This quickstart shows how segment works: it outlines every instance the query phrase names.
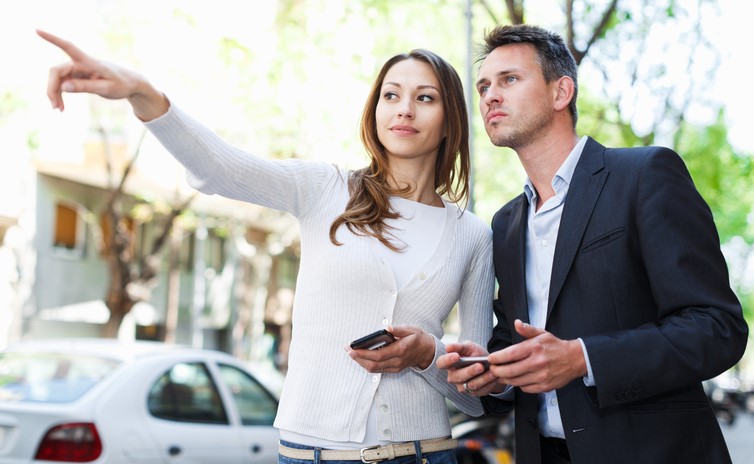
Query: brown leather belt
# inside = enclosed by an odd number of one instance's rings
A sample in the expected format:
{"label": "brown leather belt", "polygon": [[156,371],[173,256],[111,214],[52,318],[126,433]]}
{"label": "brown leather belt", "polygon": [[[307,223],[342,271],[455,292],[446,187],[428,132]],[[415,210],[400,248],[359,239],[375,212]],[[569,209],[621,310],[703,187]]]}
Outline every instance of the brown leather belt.
{"label": "brown leather belt", "polygon": [[[372,463],[404,456],[416,455],[416,451],[413,442],[406,442],[379,446],[368,447],[360,450],[332,450],[326,449],[320,450],[320,461],[337,460],[360,461],[366,463]],[[426,453],[449,450],[455,448],[458,440],[442,438],[440,439],[424,440],[420,442],[421,452]],[[279,453],[283,456],[295,459],[308,460],[314,461],[315,450],[292,448],[279,444]]]}

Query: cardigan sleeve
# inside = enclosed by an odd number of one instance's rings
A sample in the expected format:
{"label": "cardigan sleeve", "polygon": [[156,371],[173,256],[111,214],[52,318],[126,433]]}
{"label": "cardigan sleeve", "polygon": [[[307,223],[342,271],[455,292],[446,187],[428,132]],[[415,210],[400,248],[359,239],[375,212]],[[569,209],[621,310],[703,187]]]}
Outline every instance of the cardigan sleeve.
{"label": "cardigan sleeve", "polygon": [[226,142],[211,130],[188,115],[175,105],[171,105],[167,113],[156,119],[145,123],[146,127],[158,140],[187,170],[187,180],[192,187],[207,195],[217,194],[227,198],[251,203],[278,210],[286,211],[299,218],[320,199],[323,185],[341,175],[335,166],[322,162],[295,159],[273,160],[253,155]]}
{"label": "cardigan sleeve", "polygon": [[[491,230],[486,226],[470,229],[465,241],[474,245],[472,256],[462,283],[458,304],[459,327],[459,340],[470,340],[485,347],[492,333],[492,305],[494,293],[494,276],[492,263]],[[423,371],[418,371],[433,387],[439,391],[461,411],[472,416],[481,416],[484,412],[480,400],[469,394],[458,392],[456,386],[447,382],[447,371],[437,368],[436,359],[446,353],[445,345],[435,336],[435,356],[431,365]]]}

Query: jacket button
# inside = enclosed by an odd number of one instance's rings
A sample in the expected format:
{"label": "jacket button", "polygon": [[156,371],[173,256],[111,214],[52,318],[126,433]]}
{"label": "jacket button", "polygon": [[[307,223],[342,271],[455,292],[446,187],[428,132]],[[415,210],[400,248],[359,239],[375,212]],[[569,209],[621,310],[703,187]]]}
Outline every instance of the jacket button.
{"label": "jacket button", "polygon": [[537,429],[537,422],[536,420],[532,418],[533,419],[529,419],[528,423],[531,428],[533,429]]}

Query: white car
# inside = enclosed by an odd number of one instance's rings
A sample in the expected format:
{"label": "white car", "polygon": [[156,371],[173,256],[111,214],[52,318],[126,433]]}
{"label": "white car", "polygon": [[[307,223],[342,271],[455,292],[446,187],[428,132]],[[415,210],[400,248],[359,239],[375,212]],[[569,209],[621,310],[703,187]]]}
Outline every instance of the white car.
{"label": "white car", "polygon": [[0,464],[56,462],[126,463],[277,463],[278,432],[272,425],[277,409],[277,398],[255,378],[242,362],[227,353],[142,341],[127,343],[104,339],[77,339],[23,342],[0,352]]}

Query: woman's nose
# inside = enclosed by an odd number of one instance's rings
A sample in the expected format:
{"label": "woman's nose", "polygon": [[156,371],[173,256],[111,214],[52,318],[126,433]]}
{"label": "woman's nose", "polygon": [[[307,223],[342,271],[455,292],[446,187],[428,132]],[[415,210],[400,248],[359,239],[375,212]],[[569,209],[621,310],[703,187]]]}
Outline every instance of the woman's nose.
{"label": "woman's nose", "polygon": [[414,116],[414,108],[412,103],[411,102],[407,102],[405,103],[401,103],[401,105],[398,109],[398,117],[413,118]]}

